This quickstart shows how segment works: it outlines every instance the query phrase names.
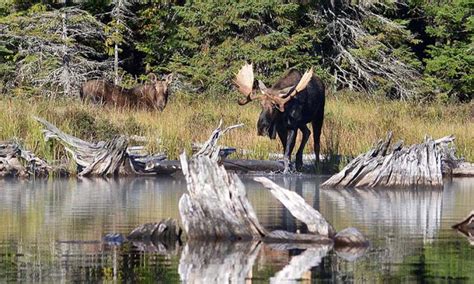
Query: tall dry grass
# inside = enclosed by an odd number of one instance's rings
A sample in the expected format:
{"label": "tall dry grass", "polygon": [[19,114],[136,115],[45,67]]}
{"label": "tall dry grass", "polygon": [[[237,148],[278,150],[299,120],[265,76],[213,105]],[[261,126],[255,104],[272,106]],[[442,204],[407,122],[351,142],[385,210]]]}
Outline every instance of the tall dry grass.
{"label": "tall dry grass", "polygon": [[[40,125],[31,117],[35,115],[45,118],[66,132],[87,140],[100,140],[109,138],[116,134],[138,135],[147,137],[147,146],[151,152],[166,152],[170,159],[176,159],[183,149],[190,150],[191,142],[205,141],[222,118],[225,125],[244,123],[245,127],[233,131],[223,138],[222,144],[248,150],[245,154],[239,152],[238,157],[264,159],[268,158],[268,154],[282,151],[279,141],[257,136],[255,127],[259,112],[259,107],[257,103],[241,107],[233,100],[220,100],[184,95],[175,95],[162,113],[97,106],[74,100],[46,100],[4,99],[0,100],[0,141],[16,137],[23,141],[24,145],[40,156],[50,160],[56,160],[65,157],[65,151],[55,142],[44,142]],[[474,161],[474,122],[473,105],[420,105],[391,101],[362,99],[352,94],[339,94],[328,98],[322,140],[322,152],[327,153],[353,156],[365,151],[378,139],[385,136],[387,131],[392,130],[396,138],[402,139],[408,144],[420,142],[426,133],[436,138],[451,134],[455,134],[458,153],[469,160]],[[313,146],[310,141],[305,152],[312,153]]]}

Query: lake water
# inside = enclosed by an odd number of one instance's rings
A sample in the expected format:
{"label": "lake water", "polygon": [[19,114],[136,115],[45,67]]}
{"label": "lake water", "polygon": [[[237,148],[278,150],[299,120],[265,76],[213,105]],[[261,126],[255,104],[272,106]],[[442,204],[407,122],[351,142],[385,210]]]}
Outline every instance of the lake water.
{"label": "lake water", "polygon": [[[320,246],[307,249],[289,249],[256,243],[225,243],[199,244],[193,243],[164,247],[159,245],[147,247],[129,243],[117,246],[101,242],[105,234],[113,232],[126,234],[138,225],[168,217],[179,219],[177,203],[185,189],[185,181],[179,177],[146,177],[130,179],[112,179],[0,180],[0,282],[14,281],[30,282],[35,281],[56,282],[117,280],[123,282],[166,282],[221,283],[231,280],[241,283],[279,282],[296,278],[308,282],[406,282],[437,281],[474,282],[474,249],[464,237],[449,227],[474,210],[474,179],[462,178],[447,181],[444,190],[351,190],[337,191],[319,190],[319,184],[326,178],[315,176],[270,176],[275,182],[302,195],[306,201],[320,211],[337,230],[352,226],[358,228],[370,241],[371,245],[366,251],[354,252],[362,256],[354,260],[349,258],[355,254]],[[262,224],[268,229],[304,230],[303,225],[295,220],[283,206],[249,176],[243,176],[249,198]]]}

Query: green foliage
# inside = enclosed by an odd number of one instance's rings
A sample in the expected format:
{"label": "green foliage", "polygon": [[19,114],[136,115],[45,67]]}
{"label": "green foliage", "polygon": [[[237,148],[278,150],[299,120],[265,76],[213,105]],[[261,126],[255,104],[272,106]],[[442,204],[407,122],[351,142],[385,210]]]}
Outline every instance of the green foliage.
{"label": "green foliage", "polygon": [[[157,3],[140,13],[144,24],[142,29],[144,42],[137,47],[146,54],[145,62],[157,70],[171,70],[187,76],[192,83],[219,95],[225,94],[230,90],[232,77],[244,61],[253,62],[258,76],[273,80],[288,67],[306,68],[320,64],[320,58],[314,50],[322,37],[322,30],[309,24],[309,19],[305,18],[305,6],[293,3],[284,4],[279,1],[266,0],[262,1],[247,0],[238,2],[232,1],[193,1],[182,6]],[[153,29],[153,23],[158,23],[159,30]],[[177,16],[170,18],[169,14]],[[158,53],[162,56],[153,56]]]}
{"label": "green foliage", "polygon": [[[355,65],[345,57],[335,65],[334,42],[328,32],[332,20],[330,15],[324,14],[321,1],[280,1],[274,0],[212,1],[206,0],[188,1],[174,0],[124,1],[119,3],[109,0],[67,2],[69,6],[77,5],[91,13],[87,19],[78,17],[68,19],[74,27],[79,27],[81,22],[101,21],[101,35],[91,41],[79,35],[63,42],[60,33],[53,31],[61,24],[60,19],[51,16],[65,4],[47,0],[4,0],[0,5],[0,90],[11,91],[13,85],[18,92],[38,93],[54,86],[34,84],[62,64],[60,59],[51,52],[45,52],[41,55],[21,53],[18,46],[26,47],[23,37],[34,37],[43,43],[66,44],[69,49],[79,45],[95,52],[86,59],[101,62],[113,56],[116,44],[120,53],[120,75],[127,86],[135,84],[136,78],[147,72],[165,73],[172,72],[180,74],[179,79],[194,90],[220,97],[230,93],[234,74],[245,61],[253,63],[257,79],[262,79],[269,85],[288,68],[293,66],[302,70],[312,66],[328,84],[336,82],[331,76],[338,67],[349,69]],[[346,41],[344,48],[358,61],[368,62],[369,69],[379,65],[381,70],[389,62],[397,62],[418,74],[412,77],[415,93],[439,98],[444,101],[454,101],[458,98],[470,100],[473,94],[473,56],[474,4],[469,0],[440,1],[410,0],[403,3],[391,1],[375,2],[370,6],[361,6],[365,13],[359,18],[352,2],[344,2],[337,17],[348,17],[361,30],[355,31],[354,42]],[[386,69],[372,72],[369,84],[376,87],[371,92],[385,96],[391,92],[398,82],[388,76]],[[30,64],[29,72],[35,76],[24,76],[21,61]],[[349,79],[358,75],[356,66]],[[5,80],[12,77],[22,78],[18,81]],[[335,87],[348,87],[339,81]],[[12,36],[8,41],[1,39],[6,35]],[[89,30],[82,35],[91,35]]]}
{"label": "green foliage", "polygon": [[467,0],[446,1],[439,5],[425,5],[426,11],[430,25],[426,30],[429,35],[435,39],[435,44],[429,46],[428,53],[431,56],[425,59],[426,65],[425,72],[427,76],[426,81],[433,88],[437,88],[440,93],[454,94],[465,99],[471,99],[474,93],[474,17],[472,13],[474,6],[474,2]]}

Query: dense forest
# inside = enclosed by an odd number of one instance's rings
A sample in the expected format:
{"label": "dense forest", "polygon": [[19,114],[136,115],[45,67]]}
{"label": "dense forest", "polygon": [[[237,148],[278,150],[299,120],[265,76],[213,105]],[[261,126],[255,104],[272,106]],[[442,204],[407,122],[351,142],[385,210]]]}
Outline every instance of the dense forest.
{"label": "dense forest", "polygon": [[468,0],[438,1],[417,0],[387,1],[344,1],[340,0],[300,1],[253,0],[237,1],[87,0],[83,1],[19,0],[4,0],[0,5],[0,93],[6,96],[77,96],[79,86],[87,79],[104,77],[123,85],[130,85],[145,79],[148,72],[160,74],[173,72],[176,76],[175,85],[185,92],[204,93],[210,96],[226,96],[232,93],[232,76],[244,62],[253,62],[258,76],[274,79],[290,66],[304,69],[312,66],[333,90],[347,88],[371,96],[379,96],[405,100],[439,100],[447,102],[471,101],[474,91],[474,2]]}

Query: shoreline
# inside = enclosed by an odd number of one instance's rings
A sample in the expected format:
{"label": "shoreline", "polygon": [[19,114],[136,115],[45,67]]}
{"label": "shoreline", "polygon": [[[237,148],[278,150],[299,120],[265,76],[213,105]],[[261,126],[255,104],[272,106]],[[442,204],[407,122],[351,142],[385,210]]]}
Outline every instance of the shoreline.
{"label": "shoreline", "polygon": [[[184,93],[172,96],[166,109],[162,112],[153,112],[100,106],[84,103],[75,99],[50,100],[46,99],[0,99],[0,118],[3,122],[0,127],[0,140],[19,139],[25,147],[38,156],[48,161],[63,160],[67,155],[58,142],[45,142],[41,130],[41,125],[34,120],[32,116],[40,116],[54,124],[63,131],[87,141],[105,140],[117,134],[145,137],[140,143],[150,153],[166,153],[169,159],[177,159],[181,151],[191,152],[193,142],[204,141],[222,118],[225,124],[243,123],[244,127],[234,131],[222,139],[222,145],[246,150],[237,152],[232,158],[266,160],[282,151],[280,141],[257,136],[255,126],[260,110],[257,103],[240,108],[234,99],[218,99],[192,98]],[[393,131],[395,139],[403,139],[406,144],[418,143],[427,133],[435,139],[452,133],[456,138],[457,154],[470,162],[474,162],[474,133],[468,129],[474,129],[473,103],[456,105],[431,104],[426,106],[395,101],[362,99],[351,97],[351,93],[328,96],[326,107],[322,138],[322,154],[331,156],[337,155],[354,157],[368,149],[389,130]],[[311,138],[304,153],[311,156],[313,147]]]}

